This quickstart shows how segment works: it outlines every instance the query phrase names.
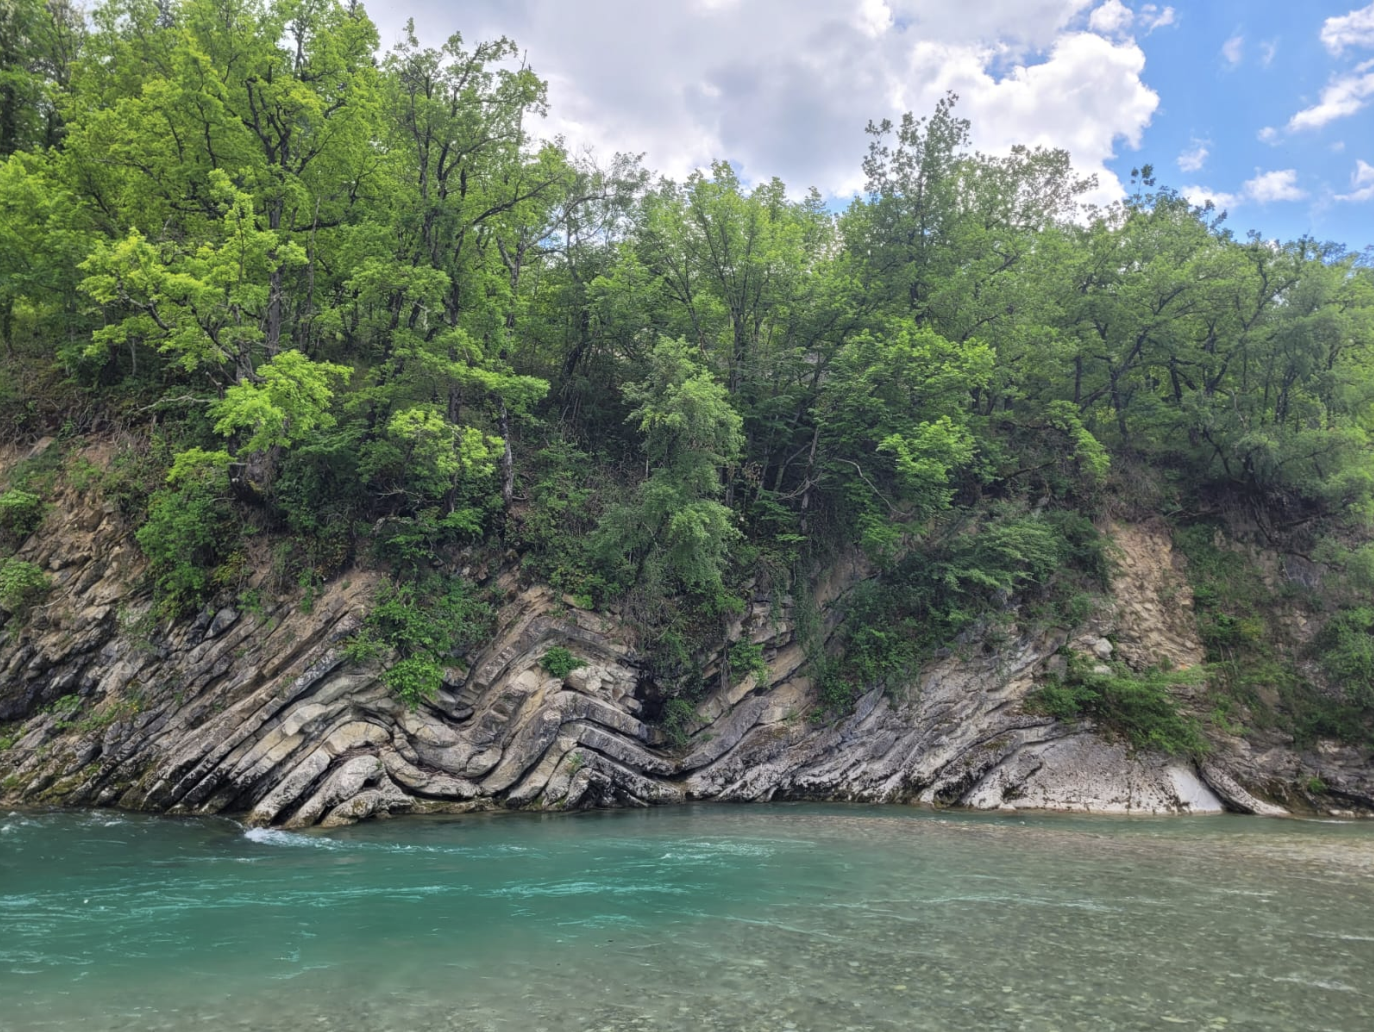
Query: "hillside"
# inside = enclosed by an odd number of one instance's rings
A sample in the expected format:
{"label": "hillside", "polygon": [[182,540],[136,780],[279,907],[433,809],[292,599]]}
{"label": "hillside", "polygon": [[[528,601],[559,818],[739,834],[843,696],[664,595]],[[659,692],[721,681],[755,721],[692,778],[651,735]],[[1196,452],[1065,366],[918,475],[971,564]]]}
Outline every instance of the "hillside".
{"label": "hillside", "polygon": [[1374,737],[1373,271],[1337,244],[1241,236],[1140,169],[1125,202],[1093,209],[1062,150],[976,154],[952,94],[927,116],[871,126],[865,193],[842,209],[778,182],[748,183],[726,162],[676,183],[626,155],[598,162],[538,137],[547,89],[508,39],[378,51],[377,32],[359,4],[107,0],[82,20],[63,5],[21,0],[7,9],[0,133],[0,774],[7,799],[235,812],[297,825],[430,806],[579,806],[709,798],[850,798],[1099,809],[1374,810],[1368,758]]}

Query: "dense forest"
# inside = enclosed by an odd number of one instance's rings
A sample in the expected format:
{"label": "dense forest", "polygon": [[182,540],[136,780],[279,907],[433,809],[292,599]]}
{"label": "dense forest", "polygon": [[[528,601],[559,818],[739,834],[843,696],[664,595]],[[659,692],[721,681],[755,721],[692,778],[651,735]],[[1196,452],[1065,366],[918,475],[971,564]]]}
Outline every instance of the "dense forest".
{"label": "dense forest", "polygon": [[[755,600],[796,594],[840,555],[861,553],[875,574],[847,596],[840,632],[812,653],[820,720],[878,684],[899,684],[936,651],[1013,621],[1080,623],[1091,616],[1111,574],[1108,519],[1167,519],[1192,569],[1215,723],[1275,723],[1299,733],[1367,740],[1374,706],[1374,610],[1360,601],[1373,582],[1374,273],[1363,254],[1310,239],[1281,243],[1231,231],[1222,212],[1192,205],[1141,167],[1124,202],[1097,209],[1063,150],[978,154],[953,95],[925,116],[870,124],[865,192],[842,209],[776,181],[746,185],[726,161],[678,182],[656,176],[631,155],[589,157],[539,135],[547,88],[510,39],[423,46],[414,34],[386,53],[362,5],[334,0],[101,0],[84,11],[63,0],[2,0],[0,17],[0,437],[13,442],[54,435],[61,446],[11,472],[0,507],[0,605],[15,621],[44,591],[45,573],[13,554],[42,518],[54,460],[115,504],[145,554],[160,621],[261,590],[299,593],[302,605],[353,564],[377,565],[391,576],[353,650],[393,656],[387,683],[413,704],[437,690],[440,660],[482,639],[498,601],[483,584],[497,567],[553,585],[581,607],[612,610],[636,628],[667,727],[712,686],[702,657],[724,651],[710,676],[725,681],[762,662],[755,646],[727,641],[730,618]],[[1148,745],[1203,750],[1198,724],[1157,708],[1172,674],[1073,670],[1043,701],[1056,714],[1113,713]],[[1222,515],[1239,513],[1277,546],[1309,558],[1320,584],[1267,586],[1218,537]],[[1299,647],[1275,632],[1278,611],[1294,605],[1322,613],[1323,632]],[[74,458],[94,438],[115,442],[107,468]]]}

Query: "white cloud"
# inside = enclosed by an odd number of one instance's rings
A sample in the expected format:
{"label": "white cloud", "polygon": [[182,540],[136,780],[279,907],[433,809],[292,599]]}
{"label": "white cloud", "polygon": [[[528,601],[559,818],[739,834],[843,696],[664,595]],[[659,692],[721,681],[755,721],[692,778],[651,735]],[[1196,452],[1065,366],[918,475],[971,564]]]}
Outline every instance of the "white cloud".
{"label": "white cloud", "polygon": [[1320,31],[1320,40],[1332,54],[1339,55],[1348,47],[1369,47],[1374,44],[1374,3],[1366,7],[1352,11],[1346,15],[1329,17],[1325,20]]}
{"label": "white cloud", "polygon": [[1161,9],[1153,3],[1146,3],[1139,12],[1140,21],[1145,27],[1147,35],[1158,29],[1174,24],[1176,20],[1174,7],[1166,6]]}
{"label": "white cloud", "polygon": [[[710,7],[623,0],[464,0],[461,17],[464,39],[472,41],[505,34],[517,40],[535,71],[549,81],[551,116],[533,130],[543,136],[565,135],[572,147],[590,146],[605,157],[617,151],[644,152],[647,166],[678,178],[721,157],[737,163],[746,182],[778,175],[797,191],[813,184],[829,195],[846,196],[864,185],[860,165],[868,144],[862,128],[871,119],[929,113],[947,89],[959,93],[958,114],[971,119],[975,147],[1000,153],[1016,143],[1067,148],[1079,172],[1097,174],[1101,188],[1090,198],[1100,204],[1125,196],[1120,182],[1105,165],[1119,146],[1138,147],[1160,99],[1144,82],[1145,55],[1132,40],[1078,30],[1109,2],[1087,0],[710,0]],[[376,12],[384,41],[395,41],[406,18],[414,16],[422,39],[435,46],[452,32],[456,18],[453,0],[394,0]]]}
{"label": "white cloud", "polygon": [[1243,195],[1248,199],[1263,204],[1280,201],[1294,201],[1304,199],[1308,193],[1297,186],[1297,172],[1292,168],[1261,173],[1243,184]]}
{"label": "white cloud", "polygon": [[1240,206],[1242,199],[1239,195],[1213,190],[1208,187],[1196,185],[1181,187],[1179,191],[1192,205],[1203,206],[1209,199],[1218,209],[1227,210]]}
{"label": "white cloud", "polygon": [[893,24],[893,12],[884,0],[861,0],[857,14],[857,23],[860,30],[870,37],[876,38],[888,30]]}
{"label": "white cloud", "polygon": [[1346,146],[1344,141],[1335,141],[1330,146],[1330,150],[1334,153],[1340,153],[1344,152]]}
{"label": "white cloud", "polygon": [[1182,187],[1179,192],[1192,204],[1200,205],[1210,200],[1220,209],[1233,209],[1247,203],[1267,204],[1273,202],[1302,200],[1308,196],[1307,192],[1297,186],[1297,172],[1293,168],[1259,173],[1253,178],[1243,183],[1240,191],[1235,193],[1214,190],[1207,186],[1193,185]]}
{"label": "white cloud", "polygon": [[1258,140],[1267,144],[1273,145],[1277,143],[1279,138],[1279,132],[1275,127],[1267,126],[1260,129],[1257,134]]}
{"label": "white cloud", "polygon": [[1374,199],[1374,184],[1363,188],[1358,189],[1346,194],[1338,194],[1334,195],[1334,200],[1345,202],[1364,202]]}
{"label": "white cloud", "polygon": [[1238,66],[1243,58],[1244,37],[1238,34],[1228,39],[1221,48],[1222,58],[1232,67]]}
{"label": "white cloud", "polygon": [[1141,82],[1145,56],[1134,43],[1116,44],[1092,33],[1072,33],[1061,36],[1042,63],[1017,66],[999,80],[988,72],[985,57],[971,50],[952,51],[922,42],[913,47],[908,82],[918,79],[924,69],[939,69],[918,91],[903,92],[900,107],[928,111],[936,98],[951,89],[969,102],[975,143],[982,148],[1000,152],[1017,143],[1067,148],[1078,170],[1097,174],[1100,188],[1089,200],[1103,204],[1124,195],[1118,179],[1105,166],[1119,138],[1135,149],[1159,102],[1158,95]]}
{"label": "white cloud", "polygon": [[1089,18],[1089,26],[1093,31],[1108,34],[1124,33],[1128,31],[1134,18],[1133,12],[1118,0],[1107,0],[1100,6],[1093,10]]}
{"label": "white cloud", "polygon": [[1209,155],[1208,141],[1198,140],[1194,138],[1191,142],[1191,148],[1180,153],[1177,159],[1177,164],[1181,171],[1188,172],[1196,172],[1203,168]]}
{"label": "white cloud", "polygon": [[1288,124],[1289,130],[1312,129],[1319,128],[1334,120],[1355,114],[1367,105],[1374,93],[1374,61],[1366,61],[1356,66],[1351,72],[1333,77],[1323,90],[1317,104],[1302,110],[1293,115]]}
{"label": "white cloud", "polygon": [[1261,50],[1260,59],[1261,65],[1266,68],[1271,65],[1277,53],[1278,47],[1278,40],[1263,41],[1260,45]]}
{"label": "white cloud", "polygon": [[1351,192],[1344,194],[1336,194],[1333,199],[1338,201],[1351,202],[1363,202],[1374,199],[1374,166],[1361,159],[1357,159],[1355,171],[1351,175]]}

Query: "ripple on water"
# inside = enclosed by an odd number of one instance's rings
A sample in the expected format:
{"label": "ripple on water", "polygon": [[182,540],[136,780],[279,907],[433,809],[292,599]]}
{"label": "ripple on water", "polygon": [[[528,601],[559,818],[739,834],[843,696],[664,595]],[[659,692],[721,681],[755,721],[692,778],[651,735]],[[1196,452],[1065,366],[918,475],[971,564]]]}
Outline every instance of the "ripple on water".
{"label": "ripple on water", "polygon": [[[1374,828],[1231,820],[1143,822],[929,815],[899,808],[697,808],[580,817],[395,821],[326,834],[243,828],[221,821],[152,821],[139,816],[43,815],[24,830],[23,847],[0,846],[0,972],[26,972],[5,990],[4,1032],[222,1029],[449,1032],[611,1029],[620,1032],[1016,1029],[1244,1028],[1265,1031],[1374,1028],[1374,878]],[[115,845],[97,818],[125,821]],[[11,812],[0,827],[31,818]]]}

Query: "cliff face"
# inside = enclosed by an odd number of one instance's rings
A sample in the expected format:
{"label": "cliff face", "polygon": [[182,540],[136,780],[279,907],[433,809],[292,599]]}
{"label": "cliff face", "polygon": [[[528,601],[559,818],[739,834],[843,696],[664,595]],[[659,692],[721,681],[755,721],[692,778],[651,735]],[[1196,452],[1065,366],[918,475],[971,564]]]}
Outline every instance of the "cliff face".
{"label": "cliff face", "polygon": [[[1364,756],[1351,748],[1324,747],[1301,753],[1280,737],[1221,740],[1203,765],[1131,750],[1085,724],[1067,725],[1025,710],[1026,695],[1063,660],[1061,646],[1102,658],[1115,654],[1137,668],[1164,660],[1180,667],[1201,662],[1188,589],[1163,527],[1120,525],[1111,528],[1120,553],[1113,604],[1080,632],[1025,632],[974,642],[928,666],[918,682],[895,696],[872,692],[844,720],[815,724],[813,694],[788,606],[759,598],[736,632],[763,646],[770,670],[766,685],[749,678],[704,700],[685,746],[673,747],[645,720],[633,635],[610,616],[577,609],[542,586],[519,589],[509,575],[497,583],[507,593],[494,638],[451,676],[435,703],[408,710],[379,682],[380,666],[347,662],[340,644],[361,625],[375,582],[366,572],[337,579],[307,611],[283,601],[249,613],[228,608],[171,626],[148,629],[147,601],[134,593],[143,561],[113,511],[69,489],[19,555],[47,569],[55,587],[28,620],[10,619],[0,646],[0,797],[11,802],[112,806],[183,813],[238,813],[259,824],[335,825],[379,814],[505,807],[552,809],[668,803],[691,799],[750,800],[793,798],[930,803],[988,808],[1025,807],[1116,813],[1286,812],[1285,807],[1374,812],[1374,780]],[[857,566],[833,570],[815,600],[823,619],[838,595],[863,574]],[[547,675],[538,662],[553,645],[567,648],[587,663],[561,680]],[[1327,788],[1319,798],[1301,791],[1317,777]]]}

